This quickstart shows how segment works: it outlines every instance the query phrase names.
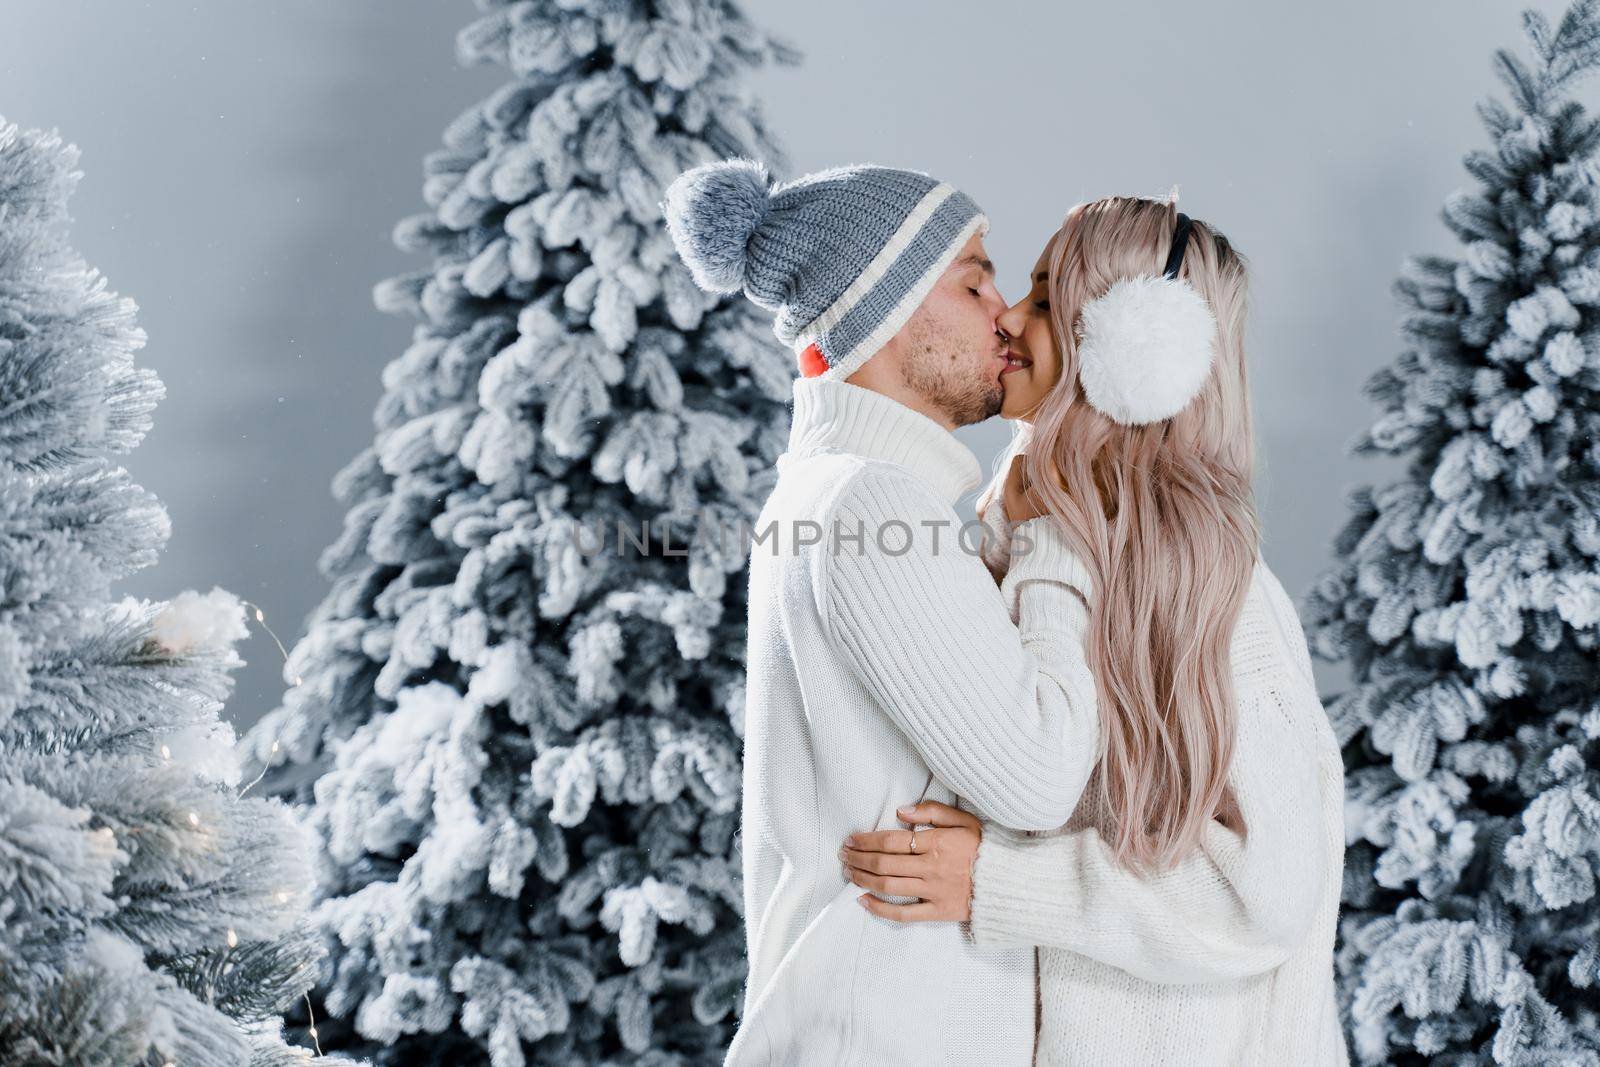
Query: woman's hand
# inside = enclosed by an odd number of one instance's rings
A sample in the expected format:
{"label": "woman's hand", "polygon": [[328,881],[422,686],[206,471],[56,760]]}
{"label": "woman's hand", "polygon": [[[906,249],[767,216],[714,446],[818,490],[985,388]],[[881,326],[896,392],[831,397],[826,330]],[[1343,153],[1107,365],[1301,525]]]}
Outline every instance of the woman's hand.
{"label": "woman's hand", "polygon": [[1033,494],[1028,490],[1023,467],[1024,455],[1020,453],[1012,458],[1004,485],[1004,504],[1006,517],[1013,523],[1018,523],[1041,516],[1044,512],[1038,505]]}
{"label": "woman's hand", "polygon": [[914,826],[931,824],[933,828],[915,830],[915,854],[911,849],[911,830],[887,830],[850,834],[840,854],[853,884],[882,893],[922,898],[918,902],[903,904],[884,902],[870,892],[857,898],[872,913],[901,922],[966,920],[970,917],[971,873],[982,835],[981,823],[974,814],[940,803],[926,801],[898,811],[901,821]]}

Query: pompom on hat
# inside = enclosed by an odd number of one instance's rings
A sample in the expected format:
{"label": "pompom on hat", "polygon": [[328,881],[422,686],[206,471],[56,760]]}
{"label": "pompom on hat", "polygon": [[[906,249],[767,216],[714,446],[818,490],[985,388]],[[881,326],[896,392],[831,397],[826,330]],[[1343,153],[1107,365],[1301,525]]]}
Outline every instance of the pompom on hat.
{"label": "pompom on hat", "polygon": [[742,292],[757,305],[775,313],[774,333],[794,351],[802,375],[846,379],[900,330],[968,240],[989,230],[987,217],[966,194],[921,172],[871,165],[833,168],[777,184],[760,162],[746,159],[728,159],[691,168],[677,177],[666,190],[662,207],[670,237],[697,285],[711,292]]}
{"label": "pompom on hat", "polygon": [[749,242],[771,209],[770,180],[765,166],[753,160],[735,159],[686,171],[668,188],[664,205],[668,228],[680,255],[700,288],[713,292],[734,293],[744,289]]}
{"label": "pompom on hat", "polygon": [[1115,422],[1139,426],[1173,417],[1191,403],[1209,378],[1214,358],[1216,322],[1208,303],[1188,281],[1177,277],[1192,225],[1188,216],[1180,212],[1167,264],[1161,276],[1140,275],[1117,280],[1106,293],[1084,304],[1078,326],[1079,379],[1086,401]]}

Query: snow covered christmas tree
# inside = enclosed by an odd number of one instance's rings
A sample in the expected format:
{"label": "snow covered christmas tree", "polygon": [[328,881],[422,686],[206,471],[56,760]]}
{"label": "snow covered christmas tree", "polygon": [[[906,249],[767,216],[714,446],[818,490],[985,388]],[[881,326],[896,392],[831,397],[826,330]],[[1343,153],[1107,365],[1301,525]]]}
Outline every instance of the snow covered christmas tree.
{"label": "snow covered christmas tree", "polygon": [[425,211],[396,227],[401,248],[433,253],[433,265],[377,286],[378,307],[415,318],[412,345],[385,369],[374,442],[337,476],[334,492],[349,508],[344,532],[320,562],[333,587],[291,654],[285,676],[301,680],[248,739],[278,786],[309,802],[319,841],[319,917],[336,958],[319,997],[345,1027],[333,1040],[387,1063],[671,1064],[716,1061],[732,1036],[745,975],[738,827],[743,699],[746,546],[738,532],[755,519],[786,441],[792,360],[748,301],[703,293],[675,256],[659,207],[665,185],[688,166],[734,155],[777,161],[744,79],[759,64],[794,59],[724,0],[477,0],[484,13],[457,37],[460,60],[505,64],[513,79],[453,122],[425,164]]}
{"label": "snow covered christmas tree", "polygon": [[1351,494],[1352,515],[1334,543],[1337,564],[1312,591],[1305,620],[1315,654],[1351,663],[1357,684],[1329,704],[1347,764],[1347,864],[1337,969],[1354,1055],[1366,1064],[1600,1064],[1600,912],[1595,876],[1600,857],[1600,315],[1600,122],[1570,97],[1575,82],[1600,64],[1600,9],[1581,0],[1553,27],[1533,11],[1523,15],[1533,60],[1497,52],[1497,72],[1510,89],[1511,107],[1490,100],[1479,107],[1494,147],[1464,157],[1478,189],[1450,196],[1442,217],[1463,244],[1459,258],[1411,258],[1395,288],[1406,306],[1405,353],[1366,383],[1381,412],[1355,450],[1407,458],[1407,476],[1382,488],[1363,487]]}
{"label": "snow covered christmas tree", "polygon": [[153,370],[133,366],[132,353],[146,341],[132,300],[114,295],[65,241],[66,203],[79,178],[77,149],[51,134],[0,121],[0,707],[0,1062],[10,1067],[276,1066],[309,1062],[309,1051],[284,1045],[279,1013],[308,989],[323,943],[303,921],[311,889],[310,838],[278,799],[243,797],[231,729],[217,717],[240,661],[232,643],[247,633],[242,603],[221,589],[155,602],[109,599],[111,583],[154,562],[171,531],[164,507],[109,458],[137,447],[165,390]]}

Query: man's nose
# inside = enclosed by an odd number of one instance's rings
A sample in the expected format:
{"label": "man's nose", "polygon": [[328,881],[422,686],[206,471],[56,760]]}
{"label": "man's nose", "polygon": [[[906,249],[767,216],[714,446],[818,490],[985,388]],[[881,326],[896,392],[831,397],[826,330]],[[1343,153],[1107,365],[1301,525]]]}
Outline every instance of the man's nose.
{"label": "man's nose", "polygon": [[989,297],[991,313],[997,322],[1009,310],[1005,298],[999,292],[995,292]]}
{"label": "man's nose", "polygon": [[1022,331],[1024,324],[1023,320],[1025,316],[1019,305],[1018,307],[1006,308],[996,318],[996,329],[1009,337],[1015,337]]}

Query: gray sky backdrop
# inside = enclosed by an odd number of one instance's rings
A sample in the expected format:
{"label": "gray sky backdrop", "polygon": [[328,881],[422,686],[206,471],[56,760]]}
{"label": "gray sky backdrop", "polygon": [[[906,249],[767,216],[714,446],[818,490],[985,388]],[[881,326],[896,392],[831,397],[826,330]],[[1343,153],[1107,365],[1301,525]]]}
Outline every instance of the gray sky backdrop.
{"label": "gray sky backdrop", "polygon": [[[1473,105],[1500,87],[1489,66],[1495,46],[1522,46],[1518,4],[1486,0],[1356,0],[1335,6],[1269,0],[1062,2],[918,0],[752,0],[746,10],[806,52],[804,66],[762,74],[757,84],[796,173],[850,161],[925,169],[968,190],[989,211],[1001,292],[1014,300],[1041,245],[1073,202],[1112,193],[1158,195],[1178,183],[1184,210],[1223,229],[1253,266],[1248,351],[1263,470],[1257,482],[1269,562],[1297,601],[1327,562],[1347,487],[1390,477],[1389,465],[1348,457],[1345,446],[1371,417],[1360,383],[1399,352],[1390,284],[1407,253],[1456,251],[1438,212],[1447,193],[1471,185],[1459,157],[1487,142]],[[27,126],[55,127],[81,147],[84,178],[71,205],[74,243],[117,291],[135,298],[150,341],[139,356],[168,386],[152,432],[126,465],[169,509],[175,529],[160,563],[124,582],[123,591],[154,598],[219,584],[260,605],[287,646],[326,589],[314,561],[342,528],[329,480],[369,439],[381,368],[405,349],[411,324],[371,307],[373,283],[424,263],[390,245],[393,223],[420,208],[420,163],[448,121],[505,80],[501,67],[457,68],[453,35],[478,12],[467,0],[297,0],[280,3],[6,0],[0,44],[0,116]],[[278,702],[282,660],[271,640],[254,628],[229,714],[242,727]],[[961,432],[988,466],[1010,432],[999,420]],[[1325,694],[1345,684],[1341,667],[1317,664]],[[1556,18],[1565,5],[1541,0],[1532,5]]]}

